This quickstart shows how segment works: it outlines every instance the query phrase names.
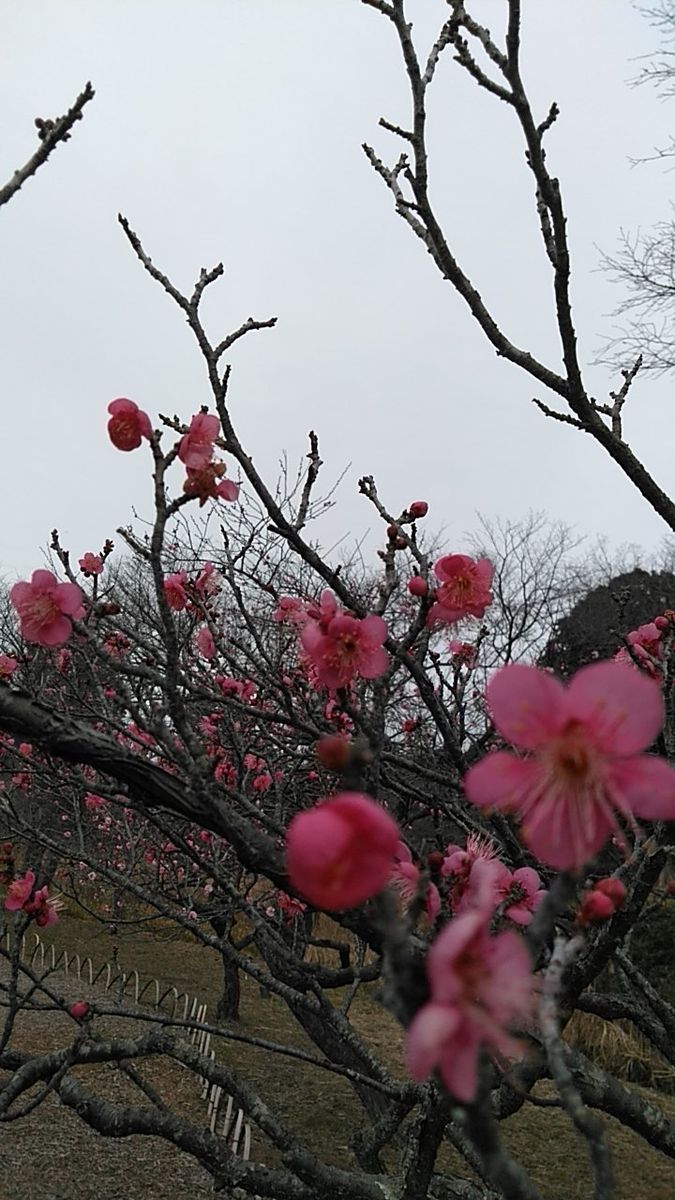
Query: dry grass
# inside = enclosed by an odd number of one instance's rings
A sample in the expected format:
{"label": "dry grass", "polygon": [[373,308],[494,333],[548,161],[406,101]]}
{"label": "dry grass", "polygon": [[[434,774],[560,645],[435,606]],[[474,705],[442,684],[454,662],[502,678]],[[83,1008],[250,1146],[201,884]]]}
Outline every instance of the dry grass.
{"label": "dry grass", "polygon": [[[60,1191],[54,1186],[51,1200],[156,1200],[199,1199],[206,1194],[203,1174],[194,1168],[195,1183],[186,1188],[185,1175],[176,1175],[161,1146],[144,1147],[145,1159],[141,1160],[140,1138],[121,1144],[128,1167],[125,1190],[121,1190],[113,1156],[119,1148],[88,1133],[72,1118],[56,1109],[48,1147],[44,1145],[42,1120],[39,1115],[14,1128],[23,1140],[22,1170],[28,1170],[36,1190],[11,1190],[12,1171],[0,1161],[0,1196],[18,1200],[46,1199],[44,1186],[37,1186],[54,1153],[59,1154],[59,1122],[65,1122],[63,1143],[69,1149],[58,1157]],[[307,1138],[326,1159],[347,1167],[353,1164],[349,1141],[363,1121],[362,1111],[348,1083],[330,1073],[223,1038],[217,1050],[234,1068],[241,1070],[302,1138]],[[137,968],[142,976],[155,975],[181,989],[202,994],[212,1012],[218,995],[219,971],[215,957],[194,943],[169,938],[168,931],[111,936],[98,927],[70,917],[52,931],[56,941],[100,961],[111,958],[112,944],[118,944],[121,969]],[[591,1194],[586,1148],[560,1111],[526,1106],[502,1126],[508,1146],[527,1168],[546,1200],[586,1200]],[[675,1188],[674,1164],[612,1120],[607,1120],[619,1179],[616,1200],[674,1200]],[[241,1024],[232,1028],[316,1052],[287,1010],[276,998],[261,999],[257,986],[244,979]],[[353,1004],[351,1018],[375,1051],[394,1073],[403,1075],[401,1030],[378,1004],[374,989],[362,989]],[[254,1131],[253,1157],[272,1164],[277,1156]],[[675,1121],[675,1098],[645,1094]],[[95,1154],[98,1190],[83,1185]],[[160,1175],[147,1169],[154,1155],[161,1175],[162,1191],[153,1190]],[[449,1150],[443,1160],[461,1170]],[[102,1185],[110,1161],[110,1184]],[[317,936],[332,936],[326,924]],[[540,1094],[551,1094],[544,1083]],[[182,1159],[187,1174],[193,1169]]]}
{"label": "dry grass", "polygon": [[596,1064],[624,1081],[638,1083],[646,1087],[672,1095],[675,1091],[675,1068],[660,1056],[650,1043],[628,1022],[608,1022],[593,1014],[576,1012],[565,1029],[565,1040],[582,1052]]}

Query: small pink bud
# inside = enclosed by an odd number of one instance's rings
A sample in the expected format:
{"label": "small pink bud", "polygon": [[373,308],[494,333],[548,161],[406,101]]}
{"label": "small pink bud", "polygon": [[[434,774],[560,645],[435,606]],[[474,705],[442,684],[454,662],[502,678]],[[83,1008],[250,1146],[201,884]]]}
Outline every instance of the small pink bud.
{"label": "small pink bud", "polygon": [[297,813],[292,820],[287,831],[287,869],[292,888],[316,906],[332,911],[355,907],[372,898],[382,890],[390,879],[400,839],[398,827],[387,811],[362,792],[343,792],[309,810]]}
{"label": "small pink bud", "polygon": [[661,615],[656,617],[653,622],[656,627],[661,631],[665,630],[669,628],[669,622],[666,617]]}
{"label": "small pink bud", "polygon": [[418,500],[411,503],[408,510],[411,517],[418,519],[423,518],[428,513],[428,503],[422,500]]}
{"label": "small pink bud", "polygon": [[609,897],[614,905],[615,910],[621,907],[625,900],[627,892],[624,884],[617,878],[613,876],[600,879],[595,882],[594,886],[594,890],[603,894]]}
{"label": "small pink bud", "polygon": [[584,897],[577,918],[578,924],[584,925],[603,922],[609,919],[615,913],[615,907],[611,897],[600,891],[589,891]]}
{"label": "small pink bud", "polygon": [[415,575],[409,579],[407,587],[410,594],[417,597],[421,597],[425,595],[428,589],[428,586],[425,580],[419,575]]}
{"label": "small pink bud", "polygon": [[77,1020],[81,1020],[85,1018],[89,1012],[90,1005],[85,1000],[79,1000],[70,1005],[69,1010],[70,1015]]}

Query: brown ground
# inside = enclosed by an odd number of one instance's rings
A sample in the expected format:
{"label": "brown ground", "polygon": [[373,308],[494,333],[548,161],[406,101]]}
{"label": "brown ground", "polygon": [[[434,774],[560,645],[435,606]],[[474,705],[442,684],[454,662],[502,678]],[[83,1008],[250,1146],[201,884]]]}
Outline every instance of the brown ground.
{"label": "brown ground", "polygon": [[[206,1174],[176,1151],[155,1139],[129,1138],[117,1143],[98,1137],[52,1100],[23,1121],[4,1126],[0,1146],[0,1200],[161,1200],[199,1200],[211,1194]],[[327,1159],[348,1167],[352,1164],[348,1141],[361,1121],[361,1111],[347,1082],[326,1072],[225,1039],[216,1051],[247,1075],[262,1094],[300,1135],[306,1135]],[[100,962],[110,958],[116,944],[122,969],[137,968],[142,977],[154,975],[186,991],[203,996],[213,1013],[218,987],[218,966],[206,950],[188,942],[172,940],[158,931],[112,938],[97,927],[70,917],[45,935]],[[502,1127],[511,1151],[527,1168],[546,1200],[586,1200],[592,1196],[584,1145],[559,1111],[526,1107]],[[675,1164],[611,1120],[609,1126],[618,1183],[615,1200],[675,1200]],[[257,986],[245,980],[241,1024],[232,1028],[314,1051],[282,1005],[272,998],[261,1000]],[[350,1015],[378,1054],[395,1070],[400,1069],[400,1030],[377,1003],[372,993],[358,995]],[[186,1073],[157,1061],[152,1068],[152,1080],[187,1115],[198,1117],[205,1111]],[[27,1049],[59,1044],[61,1018],[34,1015],[25,1019],[20,1041]],[[131,1099],[130,1085],[109,1068],[86,1068],[96,1072],[96,1089],[108,1098]],[[277,1157],[254,1131],[252,1157],[272,1163]],[[675,1120],[675,1098],[646,1094]]]}

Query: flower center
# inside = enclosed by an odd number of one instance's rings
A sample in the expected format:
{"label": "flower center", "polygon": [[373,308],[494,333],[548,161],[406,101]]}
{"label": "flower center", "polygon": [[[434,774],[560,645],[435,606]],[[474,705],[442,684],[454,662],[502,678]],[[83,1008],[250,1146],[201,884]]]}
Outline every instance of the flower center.
{"label": "flower center", "polygon": [[345,664],[350,662],[357,656],[358,650],[358,638],[353,634],[344,634],[340,638],[335,647],[335,657],[338,664]]}
{"label": "flower center", "polygon": [[60,611],[50,596],[46,595],[42,595],[34,598],[31,603],[31,617],[34,623],[43,629],[53,623],[56,618],[60,615]]}
{"label": "flower center", "polygon": [[488,974],[486,965],[482,958],[472,949],[468,949],[456,958],[454,966],[457,974],[462,982],[466,1000],[475,1002],[479,997],[482,985]]}
{"label": "flower center", "polygon": [[584,731],[578,722],[570,722],[560,738],[552,747],[553,768],[556,775],[563,780],[565,784],[574,789],[579,789],[588,783],[594,771],[595,757],[593,750],[584,736]]}
{"label": "flower center", "polygon": [[471,592],[473,585],[473,579],[467,574],[463,574],[455,577],[450,581],[444,582],[438,590],[443,601],[447,605],[460,602],[466,598]]}

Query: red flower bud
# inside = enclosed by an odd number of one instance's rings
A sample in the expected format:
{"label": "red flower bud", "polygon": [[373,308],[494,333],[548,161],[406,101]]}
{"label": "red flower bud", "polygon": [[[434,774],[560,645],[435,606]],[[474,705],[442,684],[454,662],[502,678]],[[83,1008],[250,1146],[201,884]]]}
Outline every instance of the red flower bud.
{"label": "red flower bud", "polygon": [[419,500],[411,503],[408,510],[411,517],[415,519],[423,518],[428,513],[428,502]]}
{"label": "red flower bud", "polygon": [[79,1000],[70,1005],[69,1010],[70,1015],[77,1020],[81,1020],[85,1018],[89,1012],[90,1005],[85,1000]]}
{"label": "red flower bud", "polygon": [[337,771],[343,770],[349,761],[351,754],[351,743],[344,738],[336,735],[326,735],[317,742],[315,748],[316,755],[320,763],[327,769]]}
{"label": "red flower bud", "polygon": [[615,907],[611,897],[600,891],[590,891],[585,894],[577,917],[578,924],[583,925],[605,922],[615,913]]}
{"label": "red flower bud", "polygon": [[398,536],[398,526],[392,524],[387,527],[387,535],[390,540],[395,540]]}
{"label": "red flower bud", "polygon": [[407,588],[410,594],[417,597],[421,597],[426,594],[428,587],[427,583],[421,576],[415,575],[408,580]]}
{"label": "red flower bud", "polygon": [[661,631],[665,630],[669,628],[669,621],[666,617],[661,615],[656,617],[653,622],[656,627]]}
{"label": "red flower bud", "polygon": [[622,906],[625,900],[627,892],[625,885],[615,876],[600,879],[594,883],[594,890],[602,893],[610,898],[616,910]]}

